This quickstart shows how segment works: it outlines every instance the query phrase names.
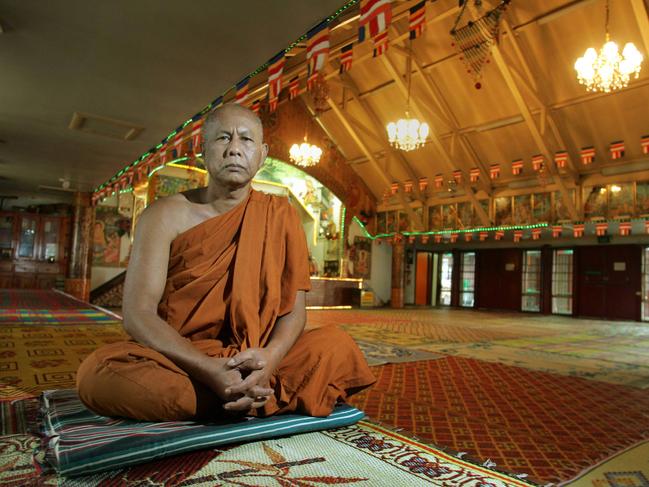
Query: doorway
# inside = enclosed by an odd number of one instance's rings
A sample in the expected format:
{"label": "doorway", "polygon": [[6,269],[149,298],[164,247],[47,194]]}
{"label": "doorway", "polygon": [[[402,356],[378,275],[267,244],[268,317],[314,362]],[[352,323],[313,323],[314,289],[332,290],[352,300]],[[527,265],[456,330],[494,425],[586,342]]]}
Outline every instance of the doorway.
{"label": "doorway", "polygon": [[429,251],[417,251],[416,255],[415,274],[415,305],[428,306],[431,306],[432,288],[433,253]]}
{"label": "doorway", "polygon": [[449,252],[441,254],[439,269],[439,295],[438,304],[444,306],[451,306],[452,293],[453,275],[454,262],[453,253]]}

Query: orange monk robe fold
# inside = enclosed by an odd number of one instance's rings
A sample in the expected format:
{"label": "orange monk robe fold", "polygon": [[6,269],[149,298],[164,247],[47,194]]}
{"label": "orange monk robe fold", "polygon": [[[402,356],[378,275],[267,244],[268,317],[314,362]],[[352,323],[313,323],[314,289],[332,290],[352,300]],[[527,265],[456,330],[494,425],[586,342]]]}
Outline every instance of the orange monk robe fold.
{"label": "orange monk robe fold", "polygon": [[[248,348],[267,345],[277,318],[292,311],[297,291],[310,289],[307,246],[298,215],[286,199],[253,191],[247,200],[228,212],[206,221],[179,235],[171,244],[167,282],[158,310],[159,315],[203,353],[213,357],[229,357]],[[148,420],[186,419],[221,411],[218,401],[212,393],[190,379],[185,372],[160,353],[134,342],[122,342],[102,347],[87,358],[79,368],[77,381],[80,397],[87,406],[99,413]],[[275,395],[255,414],[266,415],[287,412],[296,412],[318,416],[328,415],[338,399],[369,386],[375,381],[359,349],[350,337],[336,327],[325,327],[303,332],[270,379]]]}

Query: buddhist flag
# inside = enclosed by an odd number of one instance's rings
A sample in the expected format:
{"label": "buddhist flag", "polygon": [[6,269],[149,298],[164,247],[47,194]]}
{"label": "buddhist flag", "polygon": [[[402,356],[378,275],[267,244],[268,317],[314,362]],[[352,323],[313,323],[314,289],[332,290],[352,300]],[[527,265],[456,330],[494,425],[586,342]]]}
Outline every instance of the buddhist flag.
{"label": "buddhist flag", "polygon": [[532,238],[534,240],[539,240],[541,235],[541,228],[533,228],[531,232]]}
{"label": "buddhist flag", "polygon": [[645,220],[645,233],[649,234],[649,220]]}
{"label": "buddhist flag", "polygon": [[481,242],[485,241],[488,237],[488,232],[480,232],[479,235],[479,239]]}
{"label": "buddhist flag", "polygon": [[289,87],[289,99],[292,100],[298,96],[299,94],[299,78],[300,77],[296,76],[290,80]]}
{"label": "buddhist flag", "polygon": [[470,182],[474,183],[478,181],[479,179],[480,172],[479,168],[472,168],[470,171]]}
{"label": "buddhist flag", "polygon": [[435,187],[439,189],[440,188],[442,188],[443,184],[443,175],[439,174],[437,174],[434,179]]}
{"label": "buddhist flag", "polygon": [[279,95],[282,88],[282,76],[285,63],[285,58],[284,51],[270,60],[270,63],[268,69],[268,93],[269,107],[271,112],[276,111]]}
{"label": "buddhist flag", "polygon": [[464,234],[465,242],[469,242],[472,241],[473,234],[470,232],[468,232]]}
{"label": "buddhist flag", "polygon": [[419,180],[419,188],[420,192],[425,192],[428,186],[428,178],[426,177],[420,177]]}
{"label": "buddhist flag", "polygon": [[631,234],[631,226],[632,228],[631,222],[621,222],[619,225],[619,231],[620,235],[625,236],[627,236]]}
{"label": "buddhist flag", "polygon": [[596,223],[595,228],[597,237],[598,236],[602,236],[606,235],[608,228],[608,223],[604,222],[605,223]]}
{"label": "buddhist flag", "polygon": [[350,70],[352,66],[353,60],[353,43],[350,43],[341,49],[339,74],[341,74],[346,72]]}
{"label": "buddhist flag", "polygon": [[573,227],[573,234],[575,238],[578,238],[583,237],[585,225],[583,224],[574,224]]}
{"label": "buddhist flag", "polygon": [[168,149],[166,140],[167,139],[163,140],[161,148],[159,150],[159,161],[161,165],[167,164],[166,163],[168,159]]}
{"label": "buddhist flag", "polygon": [[641,143],[642,153],[645,154],[649,154],[649,135],[645,135],[641,137]]}
{"label": "buddhist flag", "polygon": [[518,241],[519,243],[522,238],[523,234],[523,231],[521,230],[515,230],[513,234],[513,241],[517,243]]}
{"label": "buddhist flag", "polygon": [[175,154],[175,158],[179,158],[183,156],[184,152],[183,150],[184,144],[184,136],[182,128],[178,128],[173,142]]}
{"label": "buddhist flag", "polygon": [[236,88],[235,103],[243,105],[246,101],[248,96],[249,86],[249,76],[240,81],[236,84]]}
{"label": "buddhist flag", "polygon": [[399,183],[397,182],[392,182],[391,185],[390,190],[391,188],[391,194],[393,195],[397,193],[399,189]]}
{"label": "buddhist flag", "polygon": [[450,236],[450,242],[452,243],[456,243],[458,238],[458,234],[456,233],[452,233]]}
{"label": "buddhist flag", "polygon": [[562,232],[562,226],[560,225],[554,225],[556,226],[552,226],[552,236],[553,238],[557,238],[561,236]]}
{"label": "buddhist flag", "polygon": [[260,106],[260,102],[259,100],[255,100],[252,104],[251,106],[251,110],[256,114],[258,115],[259,114]]}
{"label": "buddhist flag", "polygon": [[442,235],[438,234],[434,236],[434,239],[435,243],[440,243],[442,240]]}
{"label": "buddhist flag", "polygon": [[615,141],[610,144],[610,148],[611,158],[614,160],[619,159],[623,157],[625,153],[625,146],[623,141]]}
{"label": "buddhist flag", "polygon": [[311,88],[318,78],[318,73],[322,71],[326,64],[328,58],[330,45],[329,36],[329,27],[325,22],[310,30],[307,34],[307,50],[306,57],[308,65],[307,90]]}
{"label": "buddhist flag", "polygon": [[519,175],[522,173],[523,169],[523,159],[520,159],[512,161],[512,174],[515,175]]}
{"label": "buddhist flag", "polygon": [[404,181],[404,191],[407,193],[411,193],[413,189],[413,183],[411,180],[408,180]]}
{"label": "buddhist flag", "polygon": [[566,151],[560,151],[555,153],[555,158],[554,156],[555,163],[558,168],[565,168],[566,165],[568,160],[568,152]]}
{"label": "buddhist flag", "polygon": [[408,238],[408,242],[411,244],[413,244],[415,241],[416,237],[412,235],[411,234]]}
{"label": "buddhist flag", "polygon": [[490,176],[491,180],[499,178],[500,174],[500,165],[498,164],[491,164],[490,167]]}
{"label": "buddhist flag", "polygon": [[363,42],[368,37],[372,37],[374,44],[374,55],[375,57],[384,53],[388,48],[387,30],[390,25],[392,16],[391,4],[391,0],[361,0],[359,27],[359,42]]}
{"label": "buddhist flag", "polygon": [[427,244],[429,240],[429,235],[422,235],[421,238],[421,243],[423,244]]}
{"label": "buddhist flag", "polygon": [[532,167],[534,171],[540,171],[543,165],[544,160],[544,156],[542,155],[534,155],[532,158]]}
{"label": "buddhist flag", "polygon": [[199,154],[202,150],[202,128],[205,121],[201,118],[193,121],[192,125],[191,134],[192,150],[195,155]]}
{"label": "buddhist flag", "polygon": [[425,17],[426,10],[425,5],[426,1],[422,1],[414,6],[409,10],[409,33],[410,39],[416,39],[424,32],[426,24]]}
{"label": "buddhist flag", "polygon": [[593,163],[593,162],[595,158],[595,148],[592,146],[588,146],[590,147],[585,147],[581,149],[580,154],[582,164],[587,165]]}
{"label": "buddhist flag", "polygon": [[453,173],[453,177],[455,181],[457,184],[461,184],[462,180],[462,171],[460,170],[454,170]]}
{"label": "buddhist flag", "polygon": [[499,230],[495,232],[494,236],[495,240],[499,241],[500,240],[504,237],[504,233],[506,233],[502,230]]}

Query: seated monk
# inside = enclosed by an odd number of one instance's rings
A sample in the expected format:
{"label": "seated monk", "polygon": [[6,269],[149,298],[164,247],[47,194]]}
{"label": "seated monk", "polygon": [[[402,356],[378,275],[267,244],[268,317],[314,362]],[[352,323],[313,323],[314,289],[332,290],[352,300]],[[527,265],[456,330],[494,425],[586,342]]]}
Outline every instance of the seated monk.
{"label": "seated monk", "polygon": [[298,215],[286,198],[262,194],[251,189],[251,180],[265,160],[268,149],[264,142],[261,122],[253,112],[238,105],[226,105],[207,115],[203,129],[205,162],[210,178],[208,186],[160,199],[145,210],[139,219],[125,283],[123,303],[124,328],[134,340],[110,344],[93,352],[79,367],[77,378],[78,395],[87,407],[100,414],[153,421],[223,418],[230,414],[270,415],[289,412],[318,416],[328,416],[337,402],[376,382],[360,351],[350,336],[332,325],[305,331],[305,293],[310,287],[308,255],[305,237]]}

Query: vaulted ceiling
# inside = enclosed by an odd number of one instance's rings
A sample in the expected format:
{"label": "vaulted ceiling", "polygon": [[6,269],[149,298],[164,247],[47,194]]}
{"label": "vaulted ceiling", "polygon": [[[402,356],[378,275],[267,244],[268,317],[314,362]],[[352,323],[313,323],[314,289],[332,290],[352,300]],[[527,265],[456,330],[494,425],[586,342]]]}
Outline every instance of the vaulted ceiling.
{"label": "vaulted ceiling", "polygon": [[[480,182],[424,195],[412,194],[421,204],[450,196],[472,200],[505,192],[528,191],[536,185],[563,191],[588,181],[649,177],[649,157],[641,152],[640,137],[649,133],[649,25],[647,0],[612,0],[610,34],[620,45],[632,41],[646,57],[642,72],[625,90],[609,94],[590,94],[575,80],[574,61],[590,46],[599,47],[604,43],[605,0],[512,0],[504,14],[498,44],[485,66],[478,90],[449,34],[460,12],[457,0],[439,0],[426,2],[427,27],[422,37],[409,42],[407,11],[418,1],[394,1],[388,53],[374,58],[370,41],[355,45],[352,70],[338,75],[340,49],[357,38],[358,5],[349,9],[331,24],[331,54],[325,77],[329,98],[317,100],[310,93],[302,96],[323,128],[379,200],[391,183],[428,177],[430,186],[438,173],[448,180],[454,170],[480,169]],[[74,189],[89,190],[103,182],[155,144],[177,126],[343,4],[339,1],[303,2],[292,1],[231,3],[200,1],[181,5],[177,2],[127,1],[92,4],[75,0],[42,3],[0,0],[0,21],[5,32],[0,37],[0,52],[5,63],[0,110],[0,170],[2,191],[34,192],[39,185],[60,185],[59,178],[67,178]],[[426,146],[406,154],[388,147],[384,124],[405,116],[408,63],[411,67],[410,114],[426,120],[433,131]],[[68,129],[74,111],[129,122],[136,134],[135,140],[121,140]],[[531,167],[531,156],[542,153],[549,160],[560,150],[568,151],[568,165],[559,178],[552,164],[541,178]],[[285,69],[286,79],[306,69],[303,43],[292,50]],[[471,0],[458,25],[479,17],[497,4],[496,0],[483,0],[480,8]],[[623,139],[627,149],[623,159],[611,160],[609,143]],[[597,156],[593,164],[582,165],[578,150],[594,145]],[[265,70],[251,81],[253,95],[264,92]],[[523,175],[512,175],[511,160],[524,159]],[[501,178],[489,179],[490,165],[501,164]],[[400,204],[405,200],[392,198],[387,204]]]}

